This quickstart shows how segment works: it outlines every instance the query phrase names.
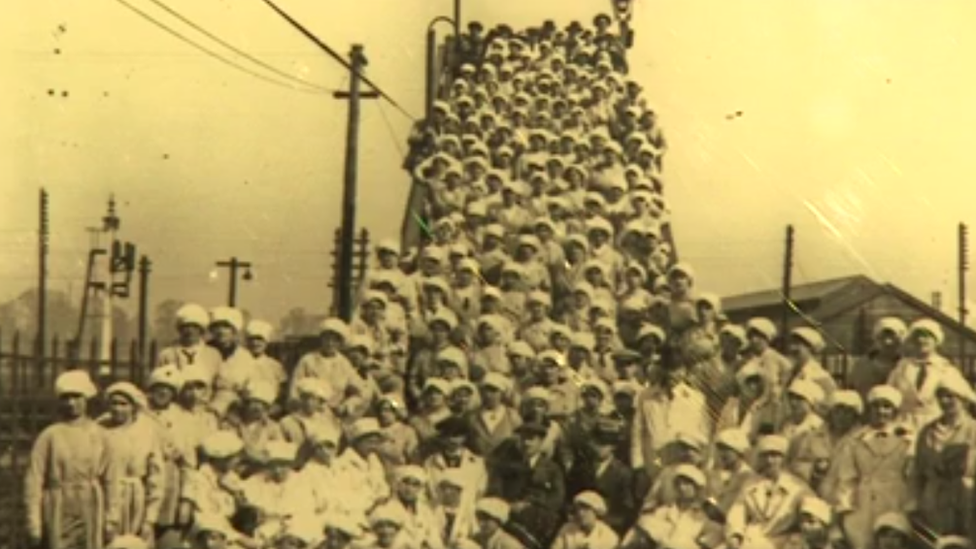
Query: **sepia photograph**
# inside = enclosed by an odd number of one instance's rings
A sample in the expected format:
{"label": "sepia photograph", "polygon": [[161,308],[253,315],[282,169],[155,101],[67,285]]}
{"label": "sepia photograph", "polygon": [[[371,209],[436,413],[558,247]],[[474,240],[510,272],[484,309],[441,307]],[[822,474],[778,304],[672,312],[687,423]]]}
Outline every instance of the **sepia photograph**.
{"label": "sepia photograph", "polygon": [[976,549],[976,308],[970,310],[970,225],[976,222],[976,156],[967,137],[976,125],[976,1],[958,0],[35,0],[9,3],[0,23],[0,375],[0,549]]}

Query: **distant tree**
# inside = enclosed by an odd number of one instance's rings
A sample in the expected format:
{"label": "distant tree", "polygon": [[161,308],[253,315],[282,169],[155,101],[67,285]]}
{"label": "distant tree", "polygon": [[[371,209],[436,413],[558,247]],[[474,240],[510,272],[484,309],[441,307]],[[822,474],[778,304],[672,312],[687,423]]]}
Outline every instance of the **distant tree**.
{"label": "distant tree", "polygon": [[160,344],[165,345],[177,338],[176,323],[176,314],[178,309],[184,304],[180,301],[172,299],[167,299],[156,306],[154,313],[152,329],[152,337]]}
{"label": "distant tree", "polygon": [[[38,327],[37,309],[38,297],[38,292],[36,288],[31,288],[23,292],[18,296],[0,305],[0,331],[9,334],[19,330],[22,337],[34,337]],[[47,296],[47,334],[49,338],[58,337],[62,339],[74,338],[77,328],[80,314],[79,307],[72,303],[64,291],[49,290]]]}
{"label": "distant tree", "polygon": [[298,307],[290,310],[286,316],[280,321],[279,328],[279,333],[281,337],[295,337],[307,335],[314,330],[315,318],[310,316],[304,308]]}

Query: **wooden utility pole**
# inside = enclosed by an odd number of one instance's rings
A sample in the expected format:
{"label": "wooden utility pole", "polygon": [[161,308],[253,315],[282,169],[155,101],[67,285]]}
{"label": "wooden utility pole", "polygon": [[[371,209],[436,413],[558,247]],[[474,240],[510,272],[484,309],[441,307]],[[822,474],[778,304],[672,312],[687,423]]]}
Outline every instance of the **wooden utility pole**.
{"label": "wooden utility pole", "polygon": [[794,229],[792,225],[788,225],[786,231],[786,237],[784,263],[782,291],[783,300],[782,305],[782,316],[780,330],[784,343],[787,339],[790,313],[792,309],[791,291],[792,283],[792,271],[794,251]]}
{"label": "wooden utility pole", "polygon": [[143,255],[140,259],[138,267],[139,271],[139,297],[138,340],[138,353],[141,360],[147,359],[145,353],[147,342],[148,332],[149,298],[149,277],[151,270],[151,262],[147,256]]}
{"label": "wooden utility pole", "polygon": [[47,265],[49,237],[48,194],[42,187],[39,198],[39,268],[37,318],[37,331],[36,335],[37,343],[36,357],[43,362],[46,346],[47,304],[47,282],[48,276]]}
{"label": "wooden utility pole", "polygon": [[228,261],[219,261],[215,264],[222,268],[228,268],[230,276],[229,283],[228,307],[236,307],[237,297],[238,270],[242,269],[246,269],[242,278],[246,281],[252,280],[252,276],[250,272],[251,263],[238,260],[235,256]]}
{"label": "wooden utility pole", "polygon": [[354,243],[355,237],[358,164],[358,143],[360,116],[360,99],[378,99],[379,93],[372,91],[361,92],[362,71],[367,65],[367,60],[363,52],[363,47],[357,44],[352,46],[350,54],[350,86],[348,92],[335,92],[333,97],[349,101],[343,196],[342,227],[341,231],[342,239],[339,255],[338,284],[338,315],[347,322],[351,320],[354,296],[354,283],[353,266],[355,254]]}
{"label": "wooden utility pole", "polygon": [[960,329],[959,348],[959,365],[963,368],[966,357],[966,321],[968,312],[966,304],[966,282],[965,278],[968,270],[968,227],[961,222],[958,227],[958,286],[959,300],[958,309]]}

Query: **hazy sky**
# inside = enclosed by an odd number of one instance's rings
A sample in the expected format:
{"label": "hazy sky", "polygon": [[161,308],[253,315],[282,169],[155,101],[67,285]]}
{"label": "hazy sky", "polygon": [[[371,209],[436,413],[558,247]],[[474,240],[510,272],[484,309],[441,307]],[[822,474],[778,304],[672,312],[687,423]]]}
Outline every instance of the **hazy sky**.
{"label": "hazy sky", "polygon": [[[927,300],[932,291],[944,291],[946,306],[955,307],[955,226],[960,221],[976,223],[972,133],[976,127],[976,35],[976,4],[967,0],[914,1],[826,0],[637,0],[632,70],[657,108],[670,148],[665,160],[666,193],[671,203],[679,253],[698,267],[701,287],[726,295],[779,284],[785,224],[796,226],[796,282],[860,273],[896,284]],[[51,287],[81,293],[88,239],[84,228],[98,224],[109,192],[116,192],[125,237],[153,258],[152,300],[171,297],[215,305],[226,299],[226,273],[214,271],[214,262],[234,255],[254,263],[256,280],[241,286],[240,304],[275,322],[292,306],[325,311],[333,230],[339,225],[346,105],[327,94],[309,94],[272,85],[216,62],[139,18],[115,0],[38,0],[18,3],[19,16],[0,19],[0,225],[0,301],[36,283],[36,189],[47,186],[52,202]],[[452,9],[450,0],[277,0],[343,54],[354,41],[364,43],[370,63],[367,74],[415,116],[423,111],[424,32],[429,19]],[[278,18],[259,0],[165,0],[167,4],[226,40],[286,72],[331,89],[347,86],[346,72]],[[398,236],[409,181],[400,164],[411,121],[388,104],[364,102],[361,136],[359,221],[377,237]],[[609,0],[467,0],[464,19],[536,25],[549,16],[562,23],[609,9]],[[187,35],[219,49],[147,0],[126,0]]]}

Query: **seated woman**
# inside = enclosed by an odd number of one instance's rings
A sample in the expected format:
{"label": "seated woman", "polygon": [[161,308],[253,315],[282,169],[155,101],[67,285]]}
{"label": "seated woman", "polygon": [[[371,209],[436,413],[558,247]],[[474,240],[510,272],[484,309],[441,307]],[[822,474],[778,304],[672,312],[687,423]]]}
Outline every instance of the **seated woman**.
{"label": "seated woman", "polygon": [[261,468],[256,474],[244,481],[243,486],[244,505],[256,510],[255,538],[268,537],[266,532],[274,532],[279,520],[292,516],[299,516],[315,508],[315,498],[311,487],[301,475],[296,474],[293,469],[297,455],[297,446],[283,441],[275,441],[267,444],[267,456]]}
{"label": "seated woman", "polygon": [[635,525],[625,537],[621,545],[621,549],[653,549],[659,547],[674,549],[697,549],[701,547],[713,547],[721,540],[719,527],[710,521],[703,508],[703,504],[706,487],[706,479],[704,474],[698,467],[688,464],[681,464],[676,467],[673,477],[673,483],[675,498],[671,503],[663,505],[641,515]]}
{"label": "seated woman", "polygon": [[619,542],[619,537],[615,531],[602,520],[607,511],[606,503],[600,495],[592,491],[585,491],[574,497],[570,521],[562,526],[552,544],[550,549],[617,549]]}

